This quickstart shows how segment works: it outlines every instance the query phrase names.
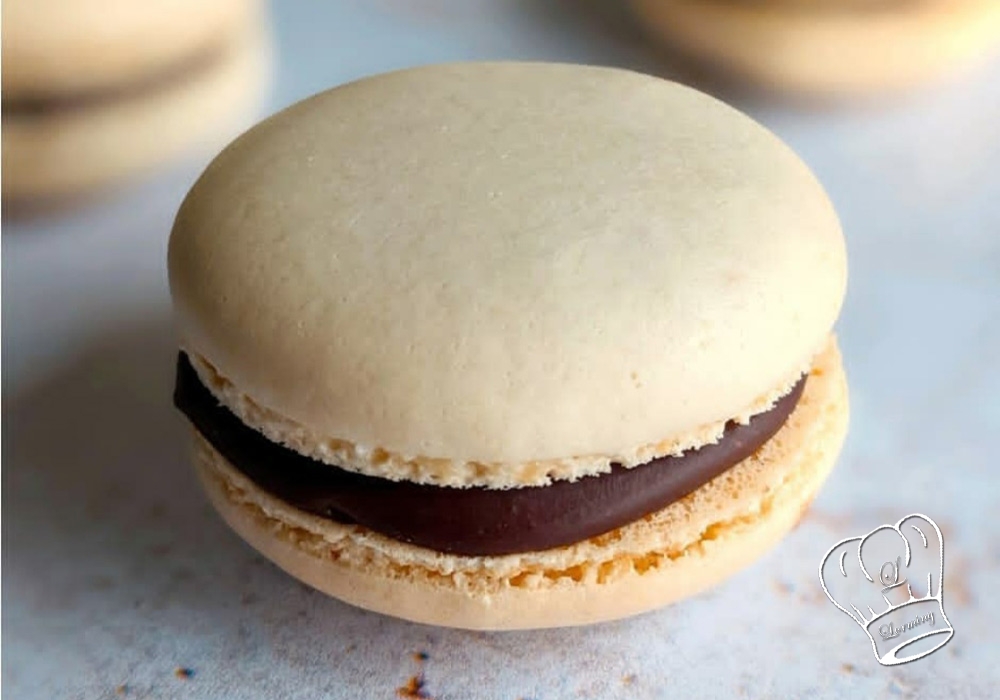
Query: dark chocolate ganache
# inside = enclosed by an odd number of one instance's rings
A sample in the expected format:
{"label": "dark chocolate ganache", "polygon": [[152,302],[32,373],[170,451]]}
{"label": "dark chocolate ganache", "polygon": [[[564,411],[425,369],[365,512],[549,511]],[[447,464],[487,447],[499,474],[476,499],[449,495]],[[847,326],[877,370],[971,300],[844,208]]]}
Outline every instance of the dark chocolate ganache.
{"label": "dark chocolate ganache", "polygon": [[748,424],[727,423],[720,441],[677,456],[665,456],[629,469],[615,464],[608,473],[540,486],[503,489],[445,487],[367,476],[314,460],[272,441],[244,423],[218,401],[201,382],[186,354],[179,354],[174,402],[203,437],[232,465],[262,489],[297,508],[344,524],[356,524],[398,540],[445,553],[473,556],[499,555],[542,550],[573,544],[613,530],[663,508],[689,494],[753,454],[781,428],[801,397],[807,379],[803,378],[768,411],[753,416]]}
{"label": "dark chocolate ganache", "polygon": [[180,82],[194,74],[209,70],[224,58],[227,47],[226,42],[215,42],[149,74],[137,77],[122,83],[82,91],[42,92],[32,94],[4,95],[2,101],[2,112],[12,117],[43,117],[65,112],[104,106],[108,103],[127,98],[135,98],[160,91]]}

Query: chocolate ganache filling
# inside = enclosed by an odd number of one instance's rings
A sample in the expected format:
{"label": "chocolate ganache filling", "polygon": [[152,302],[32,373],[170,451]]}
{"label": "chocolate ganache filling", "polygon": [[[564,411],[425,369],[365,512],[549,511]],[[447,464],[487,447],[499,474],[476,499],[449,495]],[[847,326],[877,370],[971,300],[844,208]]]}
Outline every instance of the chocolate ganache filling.
{"label": "chocolate ganache filling", "polygon": [[30,116],[39,117],[102,106],[121,99],[135,98],[154,93],[181,82],[187,77],[209,69],[221,61],[227,49],[227,43],[215,42],[149,74],[118,84],[82,91],[64,91],[57,93],[24,94],[13,96],[3,96],[2,109],[7,115],[25,117]]}
{"label": "chocolate ganache filling", "polygon": [[185,353],[180,353],[174,401],[203,437],[232,465],[262,489],[297,508],[344,524],[357,524],[395,539],[445,553],[489,556],[542,550],[576,543],[626,525],[679,500],[753,454],[780,429],[794,409],[806,384],[805,376],[768,411],[753,416],[748,424],[728,423],[719,442],[676,456],[661,457],[630,469],[615,464],[609,473],[541,486],[508,489],[458,488],[391,480],[355,473],[309,458],[264,437],[221,404],[202,383]]}

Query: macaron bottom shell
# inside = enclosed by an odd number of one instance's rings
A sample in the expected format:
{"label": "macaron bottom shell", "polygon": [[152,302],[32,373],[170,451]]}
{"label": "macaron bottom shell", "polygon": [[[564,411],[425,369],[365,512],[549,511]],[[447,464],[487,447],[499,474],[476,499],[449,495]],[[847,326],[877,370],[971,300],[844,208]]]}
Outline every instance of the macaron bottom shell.
{"label": "macaron bottom shell", "polygon": [[846,379],[834,338],[815,361],[799,404],[780,431],[755,454],[686,497],[638,521],[578,544],[539,552],[491,557],[471,557],[445,554],[402,543],[353,525],[343,525],[300,511],[256,487],[195,432],[195,466],[209,498],[222,517],[244,540],[295,578],[349,604],[407,620],[440,626],[484,630],[506,630],[573,626],[613,620],[649,611],[709,588],[742,569],[776,544],[797,522],[832,469],[847,432],[848,406]]}

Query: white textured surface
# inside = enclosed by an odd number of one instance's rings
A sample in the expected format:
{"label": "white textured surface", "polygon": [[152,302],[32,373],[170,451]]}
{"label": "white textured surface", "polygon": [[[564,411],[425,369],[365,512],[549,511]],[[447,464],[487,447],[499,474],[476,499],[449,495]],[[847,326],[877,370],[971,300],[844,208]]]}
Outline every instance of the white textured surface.
{"label": "white textured surface", "polygon": [[[213,516],[188,467],[183,425],[169,405],[174,348],[164,274],[166,238],[173,214],[197,168],[176,172],[75,213],[3,223],[3,684],[9,698],[113,698],[122,683],[129,698],[391,698],[414,674],[424,672],[427,695],[441,699],[732,697],[990,697],[1000,683],[994,652],[1000,641],[1000,522],[996,518],[1000,463],[994,440],[1000,429],[1000,66],[953,85],[882,105],[810,113],[726,97],[767,124],[797,149],[825,183],[842,216],[852,263],[849,292],[839,331],[853,391],[852,433],[840,464],[804,525],[767,558],[715,591],[657,614],[589,629],[491,635],[438,630],[362,613],[303,588],[252,553]],[[449,59],[517,57],[607,63],[652,70],[657,65],[626,28],[607,23],[596,3],[381,2],[283,3],[277,17],[283,61],[275,107],[339,81],[408,64]],[[915,510],[938,521],[945,535],[945,608],[957,632],[948,648],[894,671],[878,666],[860,629],[824,599],[817,578],[818,562],[830,545]],[[194,669],[190,680],[173,675],[178,666]]]}

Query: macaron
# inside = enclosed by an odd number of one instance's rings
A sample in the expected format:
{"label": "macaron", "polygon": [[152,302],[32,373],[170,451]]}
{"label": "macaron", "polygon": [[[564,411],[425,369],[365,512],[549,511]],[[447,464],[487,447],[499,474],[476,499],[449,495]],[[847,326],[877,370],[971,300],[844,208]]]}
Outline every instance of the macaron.
{"label": "macaron", "polygon": [[514,629],[582,625],[638,614],[702,591],[751,563],[793,527],[833,467],[847,428],[847,387],[833,330],[846,288],[846,254],[837,215],[818,180],[795,154],[769,131],[736,110],[691,88],[626,70],[556,64],[500,62],[425,66],[359,80],[302,101],[249,130],[220,154],[196,182],[178,212],[169,243],[169,279],[181,344],[174,401],[192,425],[195,467],[215,509],[243,539],[294,577],[350,604],[405,619],[461,629]]}
{"label": "macaron", "polygon": [[2,5],[3,112],[3,197],[10,200],[31,201],[79,194],[132,178],[168,160],[203,149],[216,151],[251,122],[267,78],[269,50],[258,0],[151,0],[142,2],[89,0],[10,0]]}
{"label": "macaron", "polygon": [[736,0],[631,0],[637,15],[651,35],[665,41],[673,49],[732,75],[772,89],[836,96],[873,93],[912,87],[970,67],[1000,50],[1000,4],[994,0],[758,0],[750,3]]}

